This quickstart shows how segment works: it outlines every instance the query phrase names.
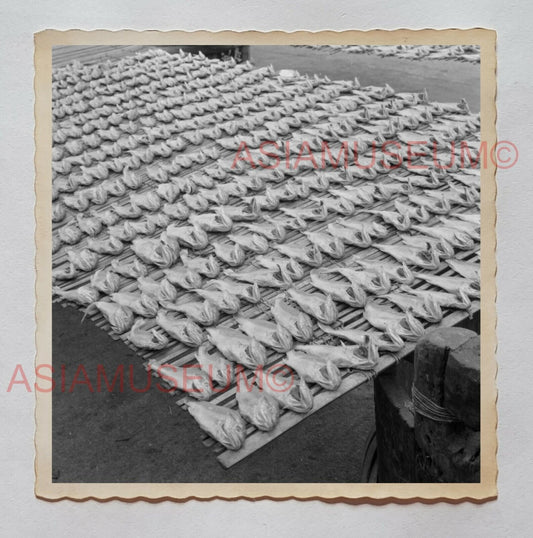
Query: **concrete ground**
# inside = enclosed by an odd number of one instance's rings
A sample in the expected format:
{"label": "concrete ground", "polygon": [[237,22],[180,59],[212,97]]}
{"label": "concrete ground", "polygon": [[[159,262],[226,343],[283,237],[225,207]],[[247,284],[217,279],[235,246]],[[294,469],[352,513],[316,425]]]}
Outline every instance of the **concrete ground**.
{"label": "concrete ground", "polygon": [[[211,450],[201,443],[199,428],[189,414],[175,405],[175,398],[152,387],[142,393],[132,389],[128,374],[131,366],[133,385],[139,391],[146,386],[147,376],[139,358],[122,343],[113,340],[89,321],[81,322],[82,314],[76,310],[53,304],[53,365],[56,371],[56,389],[53,394],[53,480],[63,482],[359,482],[366,438],[374,426],[372,384],[366,384],[343,396],[229,470],[222,469]],[[426,88],[432,101],[451,102],[465,96],[473,112],[479,110],[479,66],[455,62],[423,60],[415,61],[342,53],[330,54],[292,47],[251,47],[251,59],[258,65],[273,64],[276,69],[294,68],[303,73],[321,73],[336,79],[347,79],[357,76],[363,85],[382,85],[387,82],[398,91],[420,91]],[[124,365],[125,377],[124,390],[107,391],[104,384],[101,392],[97,392],[97,367],[100,363],[110,379],[118,365]],[[91,384],[73,384],[81,364]],[[64,390],[60,389],[64,367]],[[85,380],[80,369],[77,380]]]}

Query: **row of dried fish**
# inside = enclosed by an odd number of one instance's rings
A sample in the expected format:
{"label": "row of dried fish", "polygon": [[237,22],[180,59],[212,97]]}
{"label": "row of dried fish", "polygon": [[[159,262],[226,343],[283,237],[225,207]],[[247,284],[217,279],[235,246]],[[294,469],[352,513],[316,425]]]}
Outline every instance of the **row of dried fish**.
{"label": "row of dried fish", "polygon": [[[122,87],[146,86],[152,84],[159,90],[192,83],[192,89],[198,80],[202,82],[199,87],[205,86],[204,81],[209,82],[210,87],[229,83],[234,79],[238,79],[244,75],[244,82],[248,84],[260,80],[262,75],[268,73],[271,69],[254,70],[252,65],[248,62],[238,64],[233,60],[223,61],[219,60],[213,61],[197,57],[190,61],[174,55],[164,54],[158,62],[143,61],[122,69],[118,63],[115,67],[108,64],[104,67],[96,65],[89,70],[81,66],[72,66],[68,72],[64,70],[54,70],[52,76],[53,95],[54,103],[61,104],[64,98],[76,94],[83,94],[92,89],[98,93],[110,94]],[[251,72],[253,76],[245,76]],[[108,90],[109,85],[113,91]],[[61,78],[56,77],[61,73]]]}
{"label": "row of dried fish", "polygon": [[[299,92],[281,91],[277,88],[270,88],[271,91],[260,87],[262,94],[241,92],[224,94],[220,99],[207,95],[200,100],[196,100],[187,105],[178,104],[179,97],[162,97],[153,103],[146,103],[142,97],[137,100],[131,97],[123,104],[103,105],[96,109],[91,109],[90,113],[84,114],[78,112],[76,124],[57,128],[54,133],[53,139],[56,144],[61,144],[69,140],[78,140],[89,131],[96,129],[106,129],[123,126],[126,132],[132,130],[129,122],[137,120],[146,127],[153,127],[154,120],[166,124],[172,122],[178,132],[186,130],[193,120],[196,126],[204,127],[213,123],[217,119],[221,121],[231,119],[236,116],[246,116],[251,113],[264,111],[268,107],[276,105],[280,111],[286,111],[291,101]],[[308,94],[302,99],[310,106],[322,102],[323,95]],[[302,109],[302,102],[297,108]]]}
{"label": "row of dried fish", "polygon": [[[227,204],[230,196],[240,196],[248,206],[249,215],[243,215],[243,208],[219,205],[212,214],[190,216],[192,224],[209,231],[229,231],[232,226],[231,215],[237,220],[256,220],[261,210],[276,210],[281,202],[309,198],[311,189],[332,194],[335,198],[310,198],[319,205],[302,208],[280,208],[288,215],[300,222],[300,228],[305,228],[304,220],[325,221],[330,211],[347,216],[354,214],[356,206],[365,207],[379,201],[387,201],[401,193],[409,192],[403,186],[383,183],[354,187],[345,184],[354,178],[333,173],[322,173],[302,177],[300,182],[288,182],[280,187],[272,188],[266,187],[265,194],[245,198],[247,190],[259,191],[265,188],[265,182],[259,174],[234,178],[233,182],[219,185],[215,190],[213,178],[204,174],[193,174],[184,178],[171,178],[165,168],[156,168],[148,171],[150,179],[169,182],[160,184],[155,191],[148,191],[138,194],[130,194],[130,204],[113,206],[102,215],[108,224],[114,225],[118,218],[137,219],[144,210],[153,212],[162,209],[166,216],[183,220],[189,217],[191,210],[201,212],[206,211],[211,203]],[[410,206],[396,199],[395,206],[398,212],[387,210],[364,210],[379,217],[387,224],[391,224],[401,231],[411,229],[414,221],[426,223],[432,214],[442,215],[450,213],[452,206],[475,207],[479,202],[479,191],[473,187],[455,187],[451,182],[448,191],[426,190],[423,195],[408,194],[408,200],[418,205]],[[110,194],[114,196],[123,195],[127,187],[135,189],[141,186],[145,179],[126,167],[122,180],[108,180],[96,187],[81,189],[71,196],[65,196],[62,203],[80,212],[88,209],[91,202],[98,205],[106,203]],[[80,240],[82,231],[92,236],[96,235],[103,229],[97,212],[88,217],[77,215],[77,223],[80,229],[71,225],[60,230],[58,235],[63,243],[74,244]],[[119,239],[130,240],[138,233],[153,233],[155,228],[131,223],[129,232],[117,229]],[[52,221],[59,222],[65,218],[66,212],[62,205],[54,204],[52,214]],[[277,183],[283,175],[274,172],[262,176]],[[330,181],[339,182],[345,186],[344,190],[329,188]],[[351,227],[350,222],[341,221],[342,228],[335,224],[338,234],[342,234],[343,227]],[[67,185],[61,188],[65,192],[73,188]],[[174,203],[182,193],[183,202]],[[117,218],[112,218],[108,211],[115,212]],[[468,248],[457,243],[458,248]],[[80,181],[86,180],[80,175]]]}
{"label": "row of dried fish", "polygon": [[443,60],[456,60],[465,62],[480,63],[480,53],[479,46],[471,45],[388,45],[384,46],[366,45],[347,45],[337,46],[325,45],[311,46],[307,45],[307,47],[333,52],[338,52],[374,54],[378,56],[385,57],[393,56],[397,58],[410,59],[415,60],[420,59]]}

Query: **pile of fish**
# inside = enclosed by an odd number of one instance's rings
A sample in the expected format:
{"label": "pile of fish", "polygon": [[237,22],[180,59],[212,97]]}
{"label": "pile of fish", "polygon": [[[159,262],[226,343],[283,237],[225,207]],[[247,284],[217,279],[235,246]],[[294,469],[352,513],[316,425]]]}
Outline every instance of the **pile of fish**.
{"label": "pile of fish", "polygon": [[[172,387],[188,394],[187,407],[202,429],[228,449],[239,450],[251,430],[274,430],[284,412],[310,413],[317,391],[340,391],[343,379],[355,370],[374,371],[384,353],[398,353],[451,310],[471,311],[480,293],[479,260],[479,171],[451,165],[445,170],[430,163],[415,174],[404,164],[394,169],[326,166],[317,170],[306,159],[297,159],[299,166],[249,166],[266,156],[258,150],[263,140],[278,141],[269,158],[285,159],[284,141],[309,141],[312,156],[320,157],[318,140],[328,140],[335,152],[344,136],[372,152],[370,141],[394,136],[401,140],[426,136],[428,156],[434,143],[469,140],[473,148],[479,138],[479,117],[469,113],[467,105],[430,103],[424,94],[398,93],[389,87],[361,87],[358,82],[296,75],[288,79],[267,68],[182,53],[173,55],[154,49],[111,63],[88,66],[73,64],[53,71],[53,293],[57,298],[75,303],[94,319],[105,318],[106,327],[140,352],[156,375],[164,365],[174,366]],[[217,405],[220,394],[235,390],[234,405]],[[243,142],[251,158],[235,159]],[[384,162],[388,155],[377,149],[376,162]]]}
{"label": "pile of fish", "polygon": [[392,56],[405,59],[416,60],[425,58],[435,60],[452,60],[471,63],[480,63],[480,49],[479,45],[386,45],[382,46],[370,45],[306,45],[304,47],[322,50],[333,53],[338,52],[345,52],[357,54],[371,54],[383,57],[388,57]]}

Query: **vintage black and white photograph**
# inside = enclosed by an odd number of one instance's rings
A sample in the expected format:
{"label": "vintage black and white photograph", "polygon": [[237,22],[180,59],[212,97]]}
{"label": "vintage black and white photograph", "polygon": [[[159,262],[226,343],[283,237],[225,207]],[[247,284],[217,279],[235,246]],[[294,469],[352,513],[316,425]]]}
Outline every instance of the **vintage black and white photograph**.
{"label": "vintage black and white photograph", "polygon": [[42,172],[52,229],[47,250],[51,355],[39,359],[44,367],[37,380],[50,400],[49,482],[56,487],[80,484],[183,484],[242,484],[481,484],[482,417],[485,412],[481,402],[484,355],[492,359],[491,337],[483,348],[482,314],[492,318],[492,264],[481,279],[485,253],[490,256],[492,238],[481,224],[482,196],[492,219],[491,178],[481,181],[493,166],[492,125],[484,125],[481,41],[394,44],[323,44],[313,40],[289,44],[198,43],[56,44],[51,47],[50,97],[51,147],[44,148],[51,170]]}

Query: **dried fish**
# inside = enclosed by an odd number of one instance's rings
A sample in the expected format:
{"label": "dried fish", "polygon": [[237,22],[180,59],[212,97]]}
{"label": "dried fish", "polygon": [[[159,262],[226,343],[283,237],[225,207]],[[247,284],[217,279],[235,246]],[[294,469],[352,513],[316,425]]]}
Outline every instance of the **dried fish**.
{"label": "dried fish", "polygon": [[401,313],[387,306],[379,304],[374,301],[368,301],[365,307],[364,315],[368,322],[377,329],[384,331],[391,330],[396,334],[402,338],[409,341],[417,341],[424,333],[424,328],[420,322],[415,318],[412,312],[408,310]]}
{"label": "dried fish", "polygon": [[361,271],[348,266],[346,267],[338,267],[329,269],[330,272],[337,272],[349,280],[353,286],[361,287],[368,292],[377,295],[381,295],[390,291],[391,287],[391,282],[389,277],[383,269],[379,268]]}
{"label": "dried fish", "polygon": [[251,337],[255,338],[264,345],[280,352],[286,352],[292,348],[293,344],[293,340],[289,331],[276,323],[258,318],[247,318],[242,315],[237,315],[235,319],[244,333]]}
{"label": "dried fish", "polygon": [[172,302],[177,299],[178,293],[175,287],[166,279],[164,279],[159,282],[150,277],[139,277],[137,280],[137,284],[140,291],[152,297],[161,303],[168,301]]}
{"label": "dried fish", "polygon": [[103,224],[107,226],[111,226],[115,224],[120,220],[120,216],[111,208],[102,211],[98,211],[94,210],[90,212],[91,215],[97,217]]}
{"label": "dried fish", "polygon": [[66,210],[64,205],[60,203],[56,203],[52,205],[52,222],[56,223],[61,221],[65,218],[66,214]]}
{"label": "dried fish", "polygon": [[425,320],[431,323],[437,323],[441,321],[443,317],[442,311],[438,302],[432,295],[427,295],[423,298],[419,296],[411,295],[403,293],[394,292],[386,295],[384,297],[405,311],[410,311],[417,317]]}
{"label": "dried fish", "polygon": [[173,204],[167,203],[164,204],[162,210],[164,214],[173,219],[180,220],[187,220],[190,214],[190,210],[186,204],[178,202]]}
{"label": "dried fish", "polygon": [[250,231],[254,233],[260,234],[270,240],[278,242],[283,242],[286,237],[286,229],[281,223],[277,222],[265,222],[261,223],[257,223],[253,224],[247,223],[241,224],[245,227]]}
{"label": "dried fish", "polygon": [[392,280],[401,284],[412,284],[415,278],[412,272],[405,263],[399,264],[383,260],[371,259],[364,259],[360,258],[356,255],[349,259],[349,263],[354,263],[364,268],[375,272],[381,270]]}
{"label": "dried fish", "polygon": [[311,319],[307,314],[291,306],[278,297],[271,309],[271,313],[277,323],[286,328],[292,335],[295,339],[301,342],[308,342],[313,336],[313,327]]}
{"label": "dried fish", "polygon": [[249,422],[262,431],[272,431],[277,424],[279,420],[280,411],[278,403],[273,397],[262,391],[255,385],[249,390],[237,390],[236,397],[240,414]]}
{"label": "dried fish", "polygon": [[57,280],[73,280],[79,276],[79,271],[72,263],[68,263],[59,268],[54,269],[52,272],[52,281],[54,282]]}
{"label": "dried fish", "polygon": [[179,226],[175,224],[172,224],[167,227],[166,232],[170,238],[176,239],[179,243],[181,245],[188,248],[199,250],[207,247],[209,243],[209,239],[207,234],[203,229],[198,226]]}
{"label": "dried fish", "polygon": [[319,323],[320,329],[327,334],[328,334],[358,345],[365,343],[367,336],[375,343],[379,350],[395,352],[401,350],[404,346],[404,342],[395,331],[389,325],[383,333],[369,333],[365,331],[356,329],[334,329],[326,325]]}
{"label": "dried fish", "polygon": [[428,176],[414,175],[410,175],[404,176],[397,174],[391,174],[389,177],[395,181],[399,181],[407,183],[410,191],[413,187],[418,187],[426,189],[436,189],[441,187],[444,183],[438,176],[432,168]]}
{"label": "dried fish", "polygon": [[122,180],[127,187],[131,189],[135,190],[141,187],[144,182],[143,177],[138,173],[130,169],[130,167],[126,165],[123,170],[122,176]]}
{"label": "dried fish", "polygon": [[328,216],[328,212],[326,207],[323,204],[315,207],[295,208],[290,208],[284,207],[280,208],[282,212],[288,215],[298,219],[307,220],[311,220],[319,222],[322,222],[326,220]]}
{"label": "dried fish", "polygon": [[111,204],[111,208],[119,217],[129,219],[135,219],[140,217],[143,212],[141,207],[137,206],[133,206],[132,204],[120,205],[117,203]]}
{"label": "dried fish", "polygon": [[[165,378],[171,383],[172,388],[176,388],[181,390],[188,395],[200,401],[196,402],[191,401],[186,404],[193,407],[196,404],[208,404],[204,401],[211,397],[213,393],[213,385],[207,374],[201,369],[199,365],[187,365],[184,367],[173,367],[171,374],[166,374]],[[203,427],[200,422],[200,426]]]}
{"label": "dried fish", "polygon": [[77,193],[71,196],[64,195],[62,199],[63,204],[68,207],[79,212],[82,212],[88,209],[90,204],[90,198],[87,193],[82,191],[78,191]]}
{"label": "dried fish", "polygon": [[402,194],[406,193],[408,189],[403,185],[399,185],[394,183],[376,183],[375,188],[374,196],[377,200],[382,201],[388,201]]}
{"label": "dried fish", "polygon": [[257,283],[250,284],[232,281],[230,280],[212,280],[211,284],[215,286],[222,291],[226,291],[237,296],[242,299],[251,304],[257,304],[261,299],[260,291]]}
{"label": "dried fish", "polygon": [[433,227],[429,226],[414,225],[412,228],[422,233],[436,238],[445,240],[447,242],[452,246],[462,250],[470,250],[474,248],[474,242],[470,235],[453,228],[448,228],[444,226]]}
{"label": "dried fish", "polygon": [[110,325],[113,332],[121,334],[130,329],[134,322],[134,316],[132,310],[127,307],[118,304],[114,302],[98,301],[90,305],[95,307],[99,310]]}
{"label": "dried fish", "polygon": [[180,319],[168,312],[164,311],[159,311],[156,317],[157,324],[174,339],[191,347],[197,347],[201,345],[204,339],[203,333],[201,329],[197,324],[186,318]]}
{"label": "dried fish", "polygon": [[68,301],[71,301],[83,306],[87,306],[98,301],[100,296],[100,292],[92,286],[88,285],[84,285],[72,290],[63,290],[57,286],[52,286],[52,294]]}
{"label": "dried fish", "polygon": [[219,385],[223,387],[228,387],[234,382],[235,376],[234,369],[232,363],[223,358],[223,357],[216,349],[213,353],[209,353],[207,344],[203,344],[198,349],[195,356],[202,370],[208,375],[210,379],[214,381]]}
{"label": "dried fish", "polygon": [[180,189],[179,186],[171,182],[163,183],[159,184],[156,190],[157,195],[162,199],[171,204],[177,199],[180,193]]}
{"label": "dried fish", "polygon": [[440,259],[433,245],[428,245],[428,248],[422,249],[400,244],[391,245],[385,244],[377,244],[373,246],[391,256],[400,262],[409,265],[414,265],[422,268],[434,270],[440,266]]}
{"label": "dried fish", "polygon": [[257,204],[253,201],[243,206],[234,206],[228,205],[220,206],[223,210],[226,215],[233,221],[237,222],[244,221],[254,221],[258,219],[260,215],[260,210]]}
{"label": "dried fish", "polygon": [[138,234],[137,230],[131,221],[126,220],[117,225],[109,226],[108,229],[109,235],[121,241],[127,242],[131,242]]}
{"label": "dried fish", "polygon": [[[305,381],[301,379],[295,382],[292,376],[288,378],[282,376],[274,371],[270,370],[264,377],[264,381],[256,377],[256,382],[261,389],[278,401],[281,407],[286,408],[297,413],[307,413],[313,408],[313,397],[311,392]],[[285,371],[282,365],[280,372]]]}
{"label": "dried fish", "polygon": [[278,208],[280,203],[280,199],[279,195],[274,192],[271,188],[267,187],[264,195],[255,194],[252,196],[247,196],[242,198],[243,201],[248,204],[255,203],[259,210],[265,210],[272,211]]}
{"label": "dried fish", "polygon": [[154,229],[151,227],[155,226],[154,230],[155,232],[155,228],[165,228],[170,224],[170,219],[164,212],[162,213],[145,214],[145,218],[146,228],[149,229]]}
{"label": "dried fish", "polygon": [[252,369],[265,364],[266,360],[266,351],[262,344],[254,338],[250,338],[239,330],[222,327],[207,328],[209,341],[221,352],[224,357],[231,361]]}
{"label": "dried fish", "polygon": [[63,243],[69,245],[73,245],[77,243],[81,240],[82,236],[82,232],[76,225],[72,224],[67,224],[59,229],[58,236]]}
{"label": "dried fish", "polygon": [[444,194],[439,194],[435,191],[426,191],[426,195],[437,198],[440,200],[444,197],[449,203],[463,207],[469,208],[476,207],[480,200],[480,195],[477,188],[463,186],[465,187],[457,187],[450,183],[450,189]]}
{"label": "dried fish", "polygon": [[208,301],[193,301],[179,304],[169,302],[163,302],[162,305],[165,309],[185,314],[191,320],[203,326],[210,326],[218,323],[220,317],[220,313],[217,307],[212,303]]}
{"label": "dried fish", "polygon": [[184,194],[183,199],[189,208],[200,213],[207,211],[209,207],[209,201],[200,194]]}
{"label": "dried fish", "polygon": [[[203,192],[207,192],[215,187],[215,183],[213,179],[209,175],[198,172],[197,173],[193,173],[190,177],[199,187],[203,187]],[[198,164],[203,164],[203,162],[198,162],[198,152],[196,155]],[[207,155],[204,156],[207,157]]]}
{"label": "dried fish", "polygon": [[410,229],[412,223],[409,214],[405,213],[398,213],[393,211],[377,210],[364,210],[365,212],[370,214],[379,216],[385,223],[393,225],[397,230],[402,231],[406,231]]}
{"label": "dried fish", "polygon": [[345,219],[338,219],[337,223],[345,227],[359,232],[363,234],[366,233],[372,238],[383,238],[388,237],[389,233],[388,229],[384,226],[376,222],[372,221],[364,221]]}
{"label": "dried fish", "polygon": [[315,174],[301,177],[300,180],[302,185],[306,185],[310,189],[314,190],[318,192],[325,192],[329,189],[330,183],[328,177],[324,174],[315,173]]}
{"label": "dried fish", "polygon": [[471,280],[475,281],[479,281],[480,279],[479,265],[475,263],[471,262],[454,259],[448,259],[447,263],[453,271],[465,278]]}
{"label": "dried fish", "polygon": [[269,248],[269,244],[267,239],[263,236],[259,234],[253,233],[250,235],[228,234],[228,239],[239,245],[244,249],[252,252],[258,254],[265,254]]}
{"label": "dried fish", "polygon": [[438,303],[440,307],[467,310],[471,310],[472,304],[470,299],[463,288],[460,288],[456,294],[440,291],[415,289],[408,287],[410,286],[403,285],[400,289],[405,292],[421,297],[423,299],[430,298]]}
{"label": "dried fish", "polygon": [[237,411],[221,406],[207,402],[189,402],[187,405],[189,412],[204,431],[225,447],[231,450],[239,450],[244,443],[246,434],[244,420]]}
{"label": "dried fish", "polygon": [[216,256],[224,262],[233,267],[237,267],[243,264],[245,260],[245,253],[241,246],[237,244],[219,243],[214,243],[213,245]]}
{"label": "dried fish", "polygon": [[316,383],[326,390],[334,391],[338,389],[342,380],[340,371],[333,361],[329,361],[325,362],[314,357],[314,355],[295,351],[288,351],[286,364],[298,373],[299,376],[307,382]]}
{"label": "dried fish", "polygon": [[136,314],[145,318],[154,318],[157,314],[159,308],[158,301],[149,295],[144,293],[122,292],[117,292],[112,294],[111,295],[111,299],[119,305],[129,308]]}
{"label": "dried fish", "polygon": [[273,248],[283,254],[297,261],[299,261],[313,267],[320,267],[323,263],[323,258],[321,252],[315,244],[301,246],[293,244],[289,245],[273,245]]}
{"label": "dried fish", "polygon": [[199,194],[200,195],[209,202],[214,204],[221,205],[227,204],[229,201],[229,194],[219,186],[216,188],[200,189]]}
{"label": "dried fish", "polygon": [[147,330],[144,328],[146,325],[146,321],[142,319],[138,319],[134,324],[127,335],[127,339],[138,348],[152,350],[159,350],[163,349],[169,345],[169,339],[164,335],[160,333],[154,328]]}
{"label": "dried fish", "polygon": [[91,277],[90,282],[92,286],[100,291],[105,294],[110,294],[115,292],[119,290],[120,284],[120,276],[116,273],[112,271],[108,268],[104,269],[101,269],[94,272]]}
{"label": "dried fish", "polygon": [[132,207],[144,209],[148,211],[156,211],[160,209],[161,205],[161,199],[155,191],[148,191],[141,193],[130,193],[130,202]]}
{"label": "dried fish", "polygon": [[469,235],[475,242],[480,242],[480,224],[478,215],[475,221],[470,221],[462,219],[463,215],[459,214],[451,215],[451,216],[456,217],[455,219],[440,217],[440,221],[448,228],[456,229],[461,232]]}
{"label": "dried fish", "polygon": [[238,296],[230,293],[227,290],[219,291],[203,289],[195,289],[194,291],[202,298],[209,301],[224,313],[231,314],[237,313],[241,308],[240,301]]}
{"label": "dried fish", "polygon": [[345,243],[356,246],[360,248],[368,248],[372,243],[372,238],[369,233],[368,228],[362,228],[359,230],[347,227],[335,222],[328,224],[327,228],[329,233]]}
{"label": "dried fish", "polygon": [[367,298],[364,289],[359,285],[348,285],[341,282],[329,280],[326,276],[330,272],[326,270],[312,270],[310,276],[311,284],[316,288],[322,291],[336,300],[357,308],[364,306]]}
{"label": "dried fish", "polygon": [[461,290],[471,298],[478,299],[480,296],[480,280],[470,280],[465,278],[452,276],[440,276],[430,275],[423,273],[417,273],[416,276],[435,286],[455,294],[459,297],[461,296]]}
{"label": "dried fish", "polygon": [[86,248],[84,248],[78,251],[72,250],[67,250],[67,257],[69,261],[75,269],[86,272],[93,270],[97,266],[99,259],[98,254]]}
{"label": "dried fish", "polygon": [[418,248],[426,249],[432,245],[440,259],[444,259],[452,257],[455,254],[454,249],[448,241],[443,238],[429,237],[427,235],[417,236],[410,236],[406,234],[399,234],[404,244]]}
{"label": "dried fish", "polygon": [[177,261],[179,250],[179,244],[170,236],[163,232],[159,238],[138,238],[133,241],[132,246],[133,252],[143,261],[157,266],[161,268],[167,268],[171,266]]}
{"label": "dried fish", "polygon": [[101,254],[118,255],[124,250],[125,246],[121,241],[113,237],[110,237],[106,239],[99,239],[89,238],[87,241],[87,247],[93,251]]}
{"label": "dried fish", "polygon": [[220,266],[215,256],[210,255],[206,258],[200,257],[194,257],[190,256],[187,250],[180,250],[180,258],[183,264],[187,267],[209,278],[216,278],[220,272]]}
{"label": "dried fish", "polygon": [[338,316],[338,312],[334,302],[330,295],[324,295],[320,293],[310,293],[304,292],[295,288],[290,288],[287,292],[289,296],[302,310],[323,323],[329,325],[335,322]]}
{"label": "dried fish", "polygon": [[364,207],[374,203],[374,199],[375,187],[372,185],[366,185],[361,187],[351,187],[343,190],[337,189],[329,189],[330,194],[349,200],[355,205]]}
{"label": "dried fish", "polygon": [[190,268],[183,265],[176,265],[168,269],[163,269],[163,272],[170,283],[186,290],[191,290],[202,286],[202,279],[199,273]]}
{"label": "dried fish", "polygon": [[265,255],[263,256],[258,256],[254,258],[254,263],[258,264],[263,267],[269,269],[276,269],[281,268],[289,278],[291,280],[301,280],[305,275],[304,269],[297,261],[291,258],[280,257],[276,257],[269,255]]}
{"label": "dried fish", "polygon": [[356,210],[355,205],[350,200],[343,198],[339,197],[329,198],[323,198],[311,197],[310,199],[320,204],[326,211],[335,213],[346,216],[350,216],[354,214]]}
{"label": "dried fish", "polygon": [[166,183],[169,179],[168,173],[163,167],[159,167],[156,165],[154,166],[146,168],[146,172],[148,176],[148,178],[158,183]]}
{"label": "dried fish", "polygon": [[59,251],[59,250],[62,246],[62,242],[58,235],[54,233],[52,237],[52,247],[51,245],[52,254],[54,254]]}
{"label": "dried fish", "polygon": [[233,181],[226,183],[222,184],[218,187],[221,191],[229,196],[240,198],[245,197],[248,191],[245,185],[242,184],[237,181]]}
{"label": "dried fish", "polygon": [[335,259],[340,259],[344,256],[345,250],[344,243],[339,238],[335,237],[328,233],[322,232],[314,232],[304,231],[303,234],[322,252]]}
{"label": "dried fish", "polygon": [[444,215],[449,213],[451,209],[451,205],[449,199],[440,190],[438,197],[427,196],[410,194],[408,199],[415,204],[423,208],[432,213],[440,215]]}
{"label": "dried fish", "polygon": [[279,267],[275,269],[250,269],[238,272],[228,269],[224,271],[225,275],[237,280],[259,285],[260,286],[278,288],[286,288],[292,284],[291,280],[282,268]]}
{"label": "dried fish", "polygon": [[399,213],[403,215],[411,221],[417,221],[421,223],[427,222],[431,217],[431,215],[426,207],[427,206],[422,205],[413,207],[398,200],[395,200],[394,204],[396,209]]}

